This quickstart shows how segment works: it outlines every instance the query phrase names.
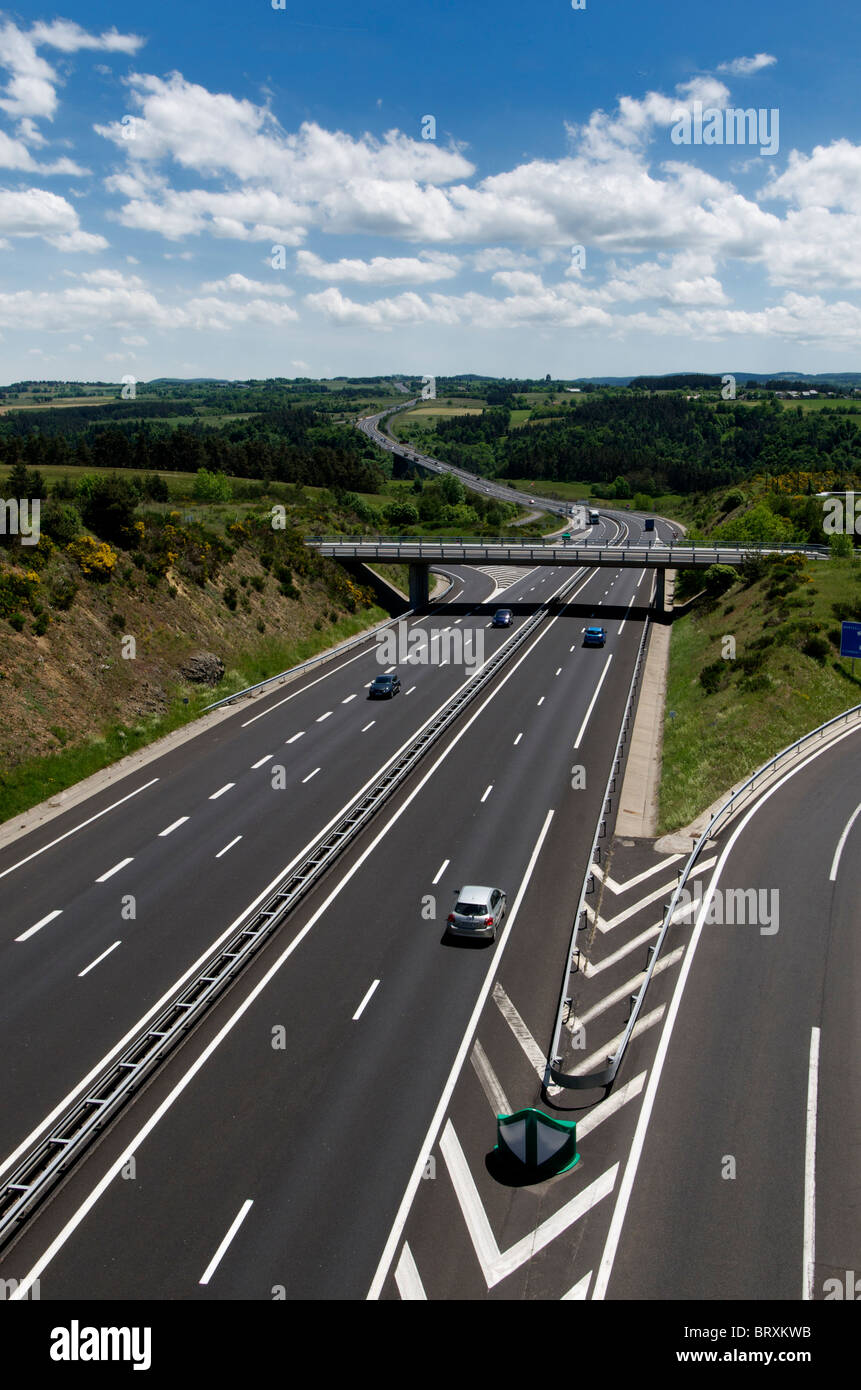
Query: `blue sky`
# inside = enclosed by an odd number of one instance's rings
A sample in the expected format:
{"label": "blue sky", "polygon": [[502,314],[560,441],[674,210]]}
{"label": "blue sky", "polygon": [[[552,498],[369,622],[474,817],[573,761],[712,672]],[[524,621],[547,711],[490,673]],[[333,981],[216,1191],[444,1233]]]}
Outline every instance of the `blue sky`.
{"label": "blue sky", "polygon": [[118,6],[61,2],[61,9],[8,9],[0,14],[0,379],[311,375],[482,372],[504,375],[611,375],[670,370],[861,370],[861,122],[856,94],[861,16],[849,3],[692,6],[627,0],[541,0],[536,4],[391,3],[273,7],[272,0]]}

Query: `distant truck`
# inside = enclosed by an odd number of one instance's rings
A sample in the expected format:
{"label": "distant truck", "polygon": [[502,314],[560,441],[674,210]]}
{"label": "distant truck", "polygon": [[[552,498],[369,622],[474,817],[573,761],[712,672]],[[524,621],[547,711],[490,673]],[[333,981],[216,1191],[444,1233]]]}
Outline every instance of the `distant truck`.
{"label": "distant truck", "polygon": [[595,510],[590,509],[589,514],[589,523],[594,524],[598,523],[600,519],[599,512]]}
{"label": "distant truck", "polygon": [[644,521],[644,531],[655,531],[655,522],[654,518],[646,518]]}

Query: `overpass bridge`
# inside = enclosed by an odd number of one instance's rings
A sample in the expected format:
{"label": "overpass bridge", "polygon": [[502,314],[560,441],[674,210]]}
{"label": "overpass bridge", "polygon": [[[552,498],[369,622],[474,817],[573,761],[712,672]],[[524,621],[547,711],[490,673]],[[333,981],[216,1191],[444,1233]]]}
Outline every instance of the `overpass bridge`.
{"label": "overpass bridge", "polygon": [[663,613],[667,569],[707,569],[715,563],[740,568],[750,556],[796,553],[815,560],[829,557],[829,547],[798,543],[751,545],[742,548],[667,544],[656,541],[649,545],[630,545],[607,541],[565,542],[557,538],[520,541],[513,539],[466,539],[386,538],[378,535],[353,537],[337,536],[306,537],[304,543],[330,559],[368,563],[396,563],[409,565],[411,608],[422,608],[429,600],[429,568],[436,564],[512,565],[560,567],[602,566],[653,570],[657,573],[656,606]]}

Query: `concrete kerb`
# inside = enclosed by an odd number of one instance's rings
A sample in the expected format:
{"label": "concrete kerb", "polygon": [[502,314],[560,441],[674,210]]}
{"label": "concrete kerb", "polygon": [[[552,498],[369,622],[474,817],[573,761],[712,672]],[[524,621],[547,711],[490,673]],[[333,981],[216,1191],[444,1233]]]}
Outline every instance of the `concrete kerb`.
{"label": "concrete kerb", "polygon": [[[208,712],[183,727],[161,737],[23,813],[0,824],[0,850],[119,781],[236,714],[239,700],[245,710],[257,700],[272,694],[276,684],[290,684],[307,672],[302,664],[276,676],[266,688],[246,694],[239,692],[232,698],[236,702]],[[368,629],[366,633],[349,638],[318,654],[320,668],[352,644],[359,645],[358,637],[370,638],[400,619],[389,619]],[[437,599],[451,587],[451,580],[440,574],[431,597]]]}

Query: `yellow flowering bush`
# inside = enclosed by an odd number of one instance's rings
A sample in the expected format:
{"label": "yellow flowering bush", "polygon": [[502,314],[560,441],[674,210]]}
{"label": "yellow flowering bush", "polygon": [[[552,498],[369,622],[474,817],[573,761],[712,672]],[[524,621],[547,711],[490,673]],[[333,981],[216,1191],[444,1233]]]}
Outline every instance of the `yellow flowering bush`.
{"label": "yellow flowering bush", "polygon": [[108,542],[98,542],[91,536],[85,535],[66,545],[66,551],[78,564],[83,574],[88,578],[102,582],[109,580],[117,564],[118,554]]}

